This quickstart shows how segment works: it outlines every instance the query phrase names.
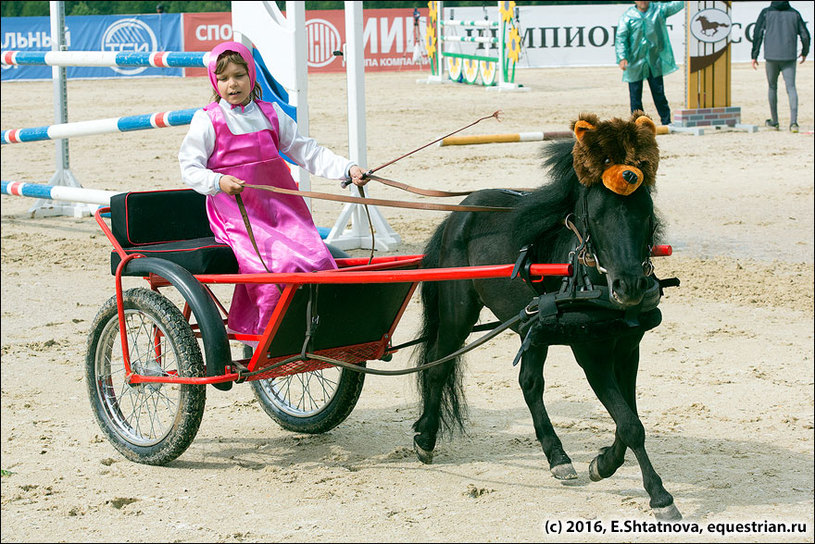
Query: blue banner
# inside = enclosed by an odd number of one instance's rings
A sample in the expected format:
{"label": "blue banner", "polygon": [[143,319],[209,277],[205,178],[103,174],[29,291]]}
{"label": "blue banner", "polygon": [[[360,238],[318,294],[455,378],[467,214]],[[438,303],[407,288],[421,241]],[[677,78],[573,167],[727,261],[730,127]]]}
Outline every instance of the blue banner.
{"label": "blue banner", "polygon": [[[181,13],[166,14],[92,16],[66,16],[66,43],[68,51],[134,52],[147,53],[158,51],[182,51]],[[0,20],[2,31],[2,51],[51,51],[50,17],[6,17]],[[69,79],[89,78],[168,76],[182,77],[183,68],[122,67],[68,67],[66,74]],[[1,73],[4,80],[52,79],[52,68],[48,66],[4,66]]]}

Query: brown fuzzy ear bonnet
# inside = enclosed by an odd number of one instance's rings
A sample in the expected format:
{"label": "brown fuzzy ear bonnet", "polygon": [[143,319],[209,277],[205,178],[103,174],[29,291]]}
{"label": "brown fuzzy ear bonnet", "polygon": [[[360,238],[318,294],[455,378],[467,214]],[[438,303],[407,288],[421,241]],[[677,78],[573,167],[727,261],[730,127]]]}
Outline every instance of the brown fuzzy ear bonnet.
{"label": "brown fuzzy ear bonnet", "polygon": [[[634,112],[630,121],[615,119],[601,123],[595,114],[581,114],[580,119],[574,122],[572,126],[576,141],[573,153],[575,170],[581,183],[589,187],[601,180],[604,186],[615,193],[624,196],[630,195],[648,178],[647,184],[653,184],[658,160],[658,149],[655,142],[656,126],[650,118],[641,112]],[[601,127],[604,134],[598,137],[607,141],[618,140],[613,142],[620,152],[617,162],[609,155],[599,157],[598,153],[610,153],[601,143],[592,142],[590,146],[586,140],[588,135],[597,132]],[[651,171],[647,177],[642,169],[635,165],[627,164],[630,154],[639,158],[651,158]],[[636,153],[640,147],[643,153]],[[649,162],[642,160],[641,165]]]}

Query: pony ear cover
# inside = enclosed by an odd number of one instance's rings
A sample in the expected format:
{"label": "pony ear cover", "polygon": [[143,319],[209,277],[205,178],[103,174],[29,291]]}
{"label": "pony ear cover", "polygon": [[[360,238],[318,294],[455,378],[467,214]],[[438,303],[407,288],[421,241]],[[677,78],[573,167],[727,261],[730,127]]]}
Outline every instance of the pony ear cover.
{"label": "pony ear cover", "polygon": [[581,119],[576,121],[574,125],[574,132],[576,139],[582,143],[583,137],[587,131],[594,130],[595,126],[585,120]]}
{"label": "pony ear cover", "polygon": [[656,132],[656,127],[653,121],[648,117],[644,115],[640,115],[635,121],[635,125],[639,127],[643,127],[648,128],[655,136]]}

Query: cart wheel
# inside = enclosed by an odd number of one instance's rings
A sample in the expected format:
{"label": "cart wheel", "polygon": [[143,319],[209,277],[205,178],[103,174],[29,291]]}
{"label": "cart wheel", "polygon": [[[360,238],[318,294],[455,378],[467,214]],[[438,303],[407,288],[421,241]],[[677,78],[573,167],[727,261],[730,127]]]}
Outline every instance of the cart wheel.
{"label": "cart wheel", "polygon": [[[175,459],[185,451],[194,439],[202,419],[206,397],[205,385],[157,383],[129,384],[125,372],[116,302],[114,297],[105,303],[94,319],[89,338],[86,359],[86,379],[91,405],[98,423],[114,447],[129,460],[150,465],[163,465]],[[205,368],[199,346],[187,322],[177,307],[159,293],[136,287],[123,293],[129,352],[132,370],[144,375],[194,377],[205,376]]]}
{"label": "cart wheel", "polygon": [[[350,414],[358,401],[364,382],[365,374],[335,367],[325,369],[251,382],[256,397],[263,410],[284,429],[296,432],[315,434],[327,432],[343,422]],[[253,349],[244,345],[244,357],[251,357]]]}

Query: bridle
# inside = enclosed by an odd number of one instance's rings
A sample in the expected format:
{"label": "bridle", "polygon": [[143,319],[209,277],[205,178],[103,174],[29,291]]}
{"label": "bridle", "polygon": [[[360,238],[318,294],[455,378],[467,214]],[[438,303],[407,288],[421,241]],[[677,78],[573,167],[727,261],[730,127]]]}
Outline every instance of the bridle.
{"label": "bridle", "polygon": [[599,264],[596,254],[591,248],[590,239],[590,234],[587,233],[586,237],[584,238],[571,219],[574,217],[574,213],[569,213],[564,220],[564,225],[574,233],[578,241],[578,245],[569,254],[569,259],[576,258],[579,263],[584,266],[596,268],[599,273],[606,274],[607,270]]}
{"label": "bridle", "polygon": [[[591,234],[589,233],[588,210],[586,192],[584,191],[582,198],[582,207],[581,220],[585,228],[585,236],[583,236],[573,220],[576,216],[575,212],[570,213],[565,217],[563,222],[566,227],[574,233],[577,239],[577,244],[573,250],[569,253],[570,260],[574,259],[582,266],[596,269],[598,273],[606,275],[609,271],[601,265],[598,257],[591,244]],[[647,248],[645,260],[641,263],[644,276],[651,276],[654,272],[654,267],[650,257],[653,245],[649,244]],[[653,235],[656,227],[652,222],[651,229],[651,241],[653,244]]]}

